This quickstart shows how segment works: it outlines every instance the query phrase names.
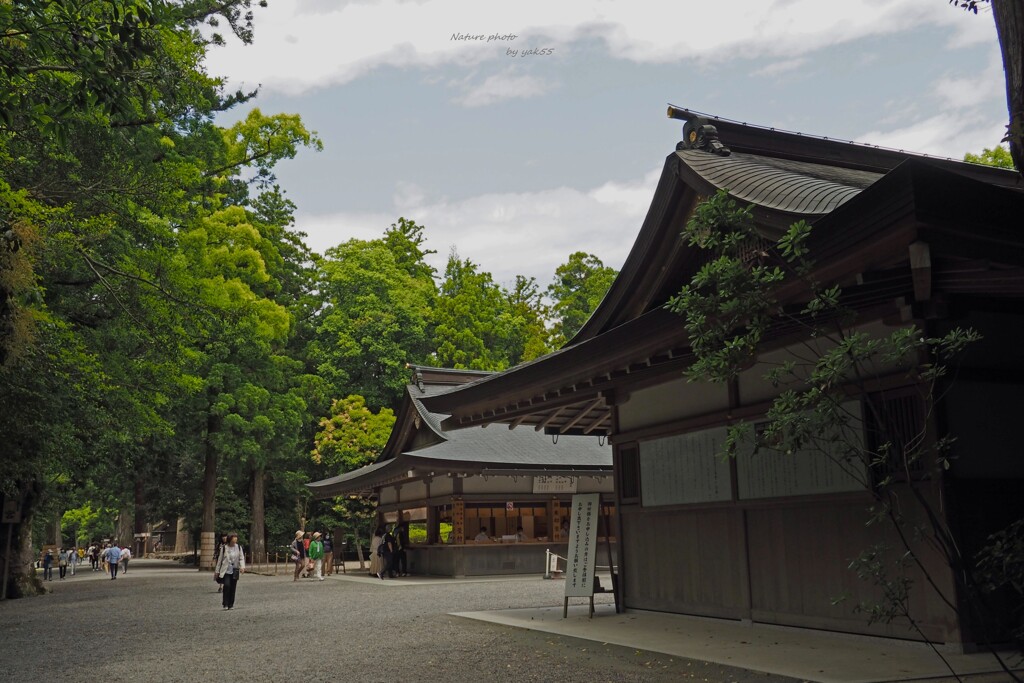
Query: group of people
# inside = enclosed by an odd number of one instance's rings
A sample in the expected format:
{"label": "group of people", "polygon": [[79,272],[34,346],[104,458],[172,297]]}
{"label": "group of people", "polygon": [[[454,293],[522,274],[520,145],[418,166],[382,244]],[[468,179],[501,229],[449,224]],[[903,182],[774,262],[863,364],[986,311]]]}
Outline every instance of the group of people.
{"label": "group of people", "polygon": [[291,560],[295,566],[293,581],[298,581],[299,578],[312,578],[323,581],[326,575],[334,574],[334,553],[333,540],[329,533],[322,533],[318,531],[310,533],[303,530],[297,530],[293,541],[290,546],[291,554]]}
{"label": "group of people", "polygon": [[401,576],[408,576],[408,568],[407,549],[409,545],[409,531],[407,522],[403,521],[396,524],[389,530],[386,525],[381,525],[375,530],[370,548],[370,573],[383,580],[385,574],[392,579]]}
{"label": "group of people", "polygon": [[53,581],[53,566],[57,564],[59,580],[64,580],[69,573],[74,577],[78,565],[83,564],[86,558],[89,559],[91,570],[109,572],[112,580],[116,579],[119,569],[126,574],[132,554],[128,546],[120,547],[115,544],[107,543],[101,546],[97,542],[86,548],[79,547],[73,548],[59,548],[55,554],[52,549],[48,549],[44,554],[41,560],[44,581]]}

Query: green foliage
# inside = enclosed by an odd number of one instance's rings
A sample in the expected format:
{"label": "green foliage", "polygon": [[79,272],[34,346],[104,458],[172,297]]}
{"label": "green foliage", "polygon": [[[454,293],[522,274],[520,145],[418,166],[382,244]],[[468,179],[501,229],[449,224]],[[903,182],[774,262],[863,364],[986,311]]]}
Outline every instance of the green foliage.
{"label": "green foliage", "polygon": [[964,161],[972,163],[985,165],[1012,170],[1015,168],[1008,148],[1000,145],[992,148],[986,148],[979,154],[967,153],[964,157]]}
{"label": "green foliage", "polygon": [[[978,554],[976,561],[977,581],[984,592],[998,596],[1013,596],[1017,605],[1023,604],[1024,594],[1024,519],[1020,519],[998,533],[990,535],[985,546]],[[1015,616],[1017,620],[1014,635],[1019,643],[1024,642],[1024,610],[1018,609]]]}
{"label": "green foliage", "polygon": [[385,240],[352,240],[328,250],[322,264],[322,290],[324,302],[311,352],[319,373],[329,385],[333,396],[360,394],[372,409],[397,406],[408,380],[406,364],[420,362],[428,357],[432,332],[432,310],[436,295],[436,288],[427,266],[411,256],[418,248],[415,238],[404,241],[399,233],[390,231]]}
{"label": "green foliage", "polygon": [[368,408],[363,396],[351,395],[342,399],[333,401],[330,415],[321,419],[312,454],[313,461],[319,465],[324,465],[332,472],[348,472],[374,462],[387,442],[395,422],[394,412],[388,408],[382,408],[375,414]]}
{"label": "green foliage", "polygon": [[508,367],[508,359],[501,346],[509,322],[505,308],[506,299],[502,288],[494,282],[490,273],[478,271],[478,265],[467,259],[463,260],[453,251],[449,257],[434,314],[436,319],[435,344],[437,362],[440,366],[481,370],[501,370]]}
{"label": "green foliage", "polygon": [[537,358],[553,351],[552,336],[545,323],[550,314],[550,310],[543,300],[543,295],[535,279],[517,276],[511,290],[506,292],[508,324],[505,342],[505,347],[510,367]]}
{"label": "green foliage", "polygon": [[553,302],[551,312],[554,317],[553,335],[555,347],[560,346],[574,337],[600,303],[617,275],[615,270],[604,265],[597,256],[580,251],[572,253],[566,262],[557,267],[552,283],[548,286],[546,293]]}

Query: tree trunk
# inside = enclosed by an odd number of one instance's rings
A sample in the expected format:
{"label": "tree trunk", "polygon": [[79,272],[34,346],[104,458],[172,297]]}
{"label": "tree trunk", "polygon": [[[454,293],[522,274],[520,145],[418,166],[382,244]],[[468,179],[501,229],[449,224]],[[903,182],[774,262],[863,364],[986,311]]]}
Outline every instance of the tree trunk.
{"label": "tree trunk", "polygon": [[[7,533],[14,532],[11,541],[11,554],[8,572],[8,581],[6,587],[0,587],[6,590],[7,598],[17,598],[41,594],[45,592],[41,582],[36,577],[34,562],[38,559],[34,553],[31,533],[33,517],[32,512],[39,500],[40,487],[35,484],[22,484],[19,488],[22,501],[21,510],[23,515],[22,522],[16,525],[0,524],[0,554],[7,549]],[[0,563],[5,558],[0,557]]]}
{"label": "tree trunk", "polygon": [[118,517],[115,534],[114,542],[121,547],[131,547],[133,539],[134,519],[133,505],[124,504],[121,508]]}
{"label": "tree trunk", "polygon": [[175,554],[184,554],[188,552],[189,542],[189,534],[185,517],[178,517],[176,526],[175,543],[173,550]]}
{"label": "tree trunk", "polygon": [[251,476],[250,499],[252,508],[249,540],[253,561],[264,556],[266,550],[265,537],[265,509],[264,505],[265,491],[265,469],[263,465],[253,468]]}
{"label": "tree trunk", "polygon": [[207,417],[206,436],[204,440],[205,460],[205,467],[203,485],[203,506],[200,539],[199,568],[212,570],[213,566],[215,546],[215,517],[217,466],[217,456],[212,441],[212,436],[216,431],[216,417],[212,412],[212,408]]}
{"label": "tree trunk", "polygon": [[62,534],[62,521],[63,511],[58,510],[54,512],[54,516],[52,522],[52,527],[47,540],[51,543],[59,547],[63,547]]}
{"label": "tree trunk", "polygon": [[1005,76],[1009,121],[1007,137],[1012,160],[1019,173],[1024,173],[1024,3],[1020,0],[991,0],[991,6],[1001,50]]}
{"label": "tree trunk", "polygon": [[140,474],[136,473],[134,485],[134,506],[133,535],[139,535],[138,540],[133,542],[132,551],[133,555],[140,558],[145,556],[148,536],[140,536],[147,531],[147,513],[144,495],[144,483]]}
{"label": "tree trunk", "polygon": [[357,556],[359,563],[359,570],[365,570],[364,559],[358,532],[359,525],[357,522],[353,527],[353,535],[356,546]]}

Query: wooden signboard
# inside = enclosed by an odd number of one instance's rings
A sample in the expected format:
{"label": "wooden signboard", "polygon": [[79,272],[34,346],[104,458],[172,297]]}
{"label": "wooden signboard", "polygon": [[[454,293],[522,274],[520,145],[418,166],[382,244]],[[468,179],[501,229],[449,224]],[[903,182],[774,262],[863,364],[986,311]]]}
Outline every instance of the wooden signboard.
{"label": "wooden signboard", "polygon": [[594,576],[596,561],[598,521],[600,514],[600,493],[574,495],[572,499],[570,529],[568,542],[567,565],[565,576],[565,597],[563,617],[567,616],[568,601],[570,597],[585,597],[590,599],[592,604],[594,592]]}
{"label": "wooden signboard", "polygon": [[569,476],[533,476],[533,493],[537,494],[542,493],[576,493],[578,484],[578,478]]}

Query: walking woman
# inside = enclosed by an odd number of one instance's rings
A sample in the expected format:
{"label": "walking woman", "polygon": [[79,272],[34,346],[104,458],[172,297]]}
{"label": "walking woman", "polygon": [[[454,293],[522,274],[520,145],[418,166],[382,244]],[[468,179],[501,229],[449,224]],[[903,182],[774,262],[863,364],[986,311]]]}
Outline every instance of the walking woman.
{"label": "walking woman", "polygon": [[372,538],[370,548],[370,573],[383,580],[383,573],[387,568],[390,562],[390,554],[386,545],[382,546],[384,543],[385,527],[382,525],[377,527]]}
{"label": "walking woman", "polygon": [[290,546],[291,552],[291,560],[295,563],[295,567],[293,581],[297,581],[304,567],[306,560],[306,551],[303,542],[304,531],[300,530],[296,531],[295,538]]}
{"label": "walking woman", "polygon": [[245,559],[243,549],[238,543],[238,534],[229,534],[227,543],[223,548],[215,571],[223,579],[222,609],[233,609],[238,579],[245,569]]}

